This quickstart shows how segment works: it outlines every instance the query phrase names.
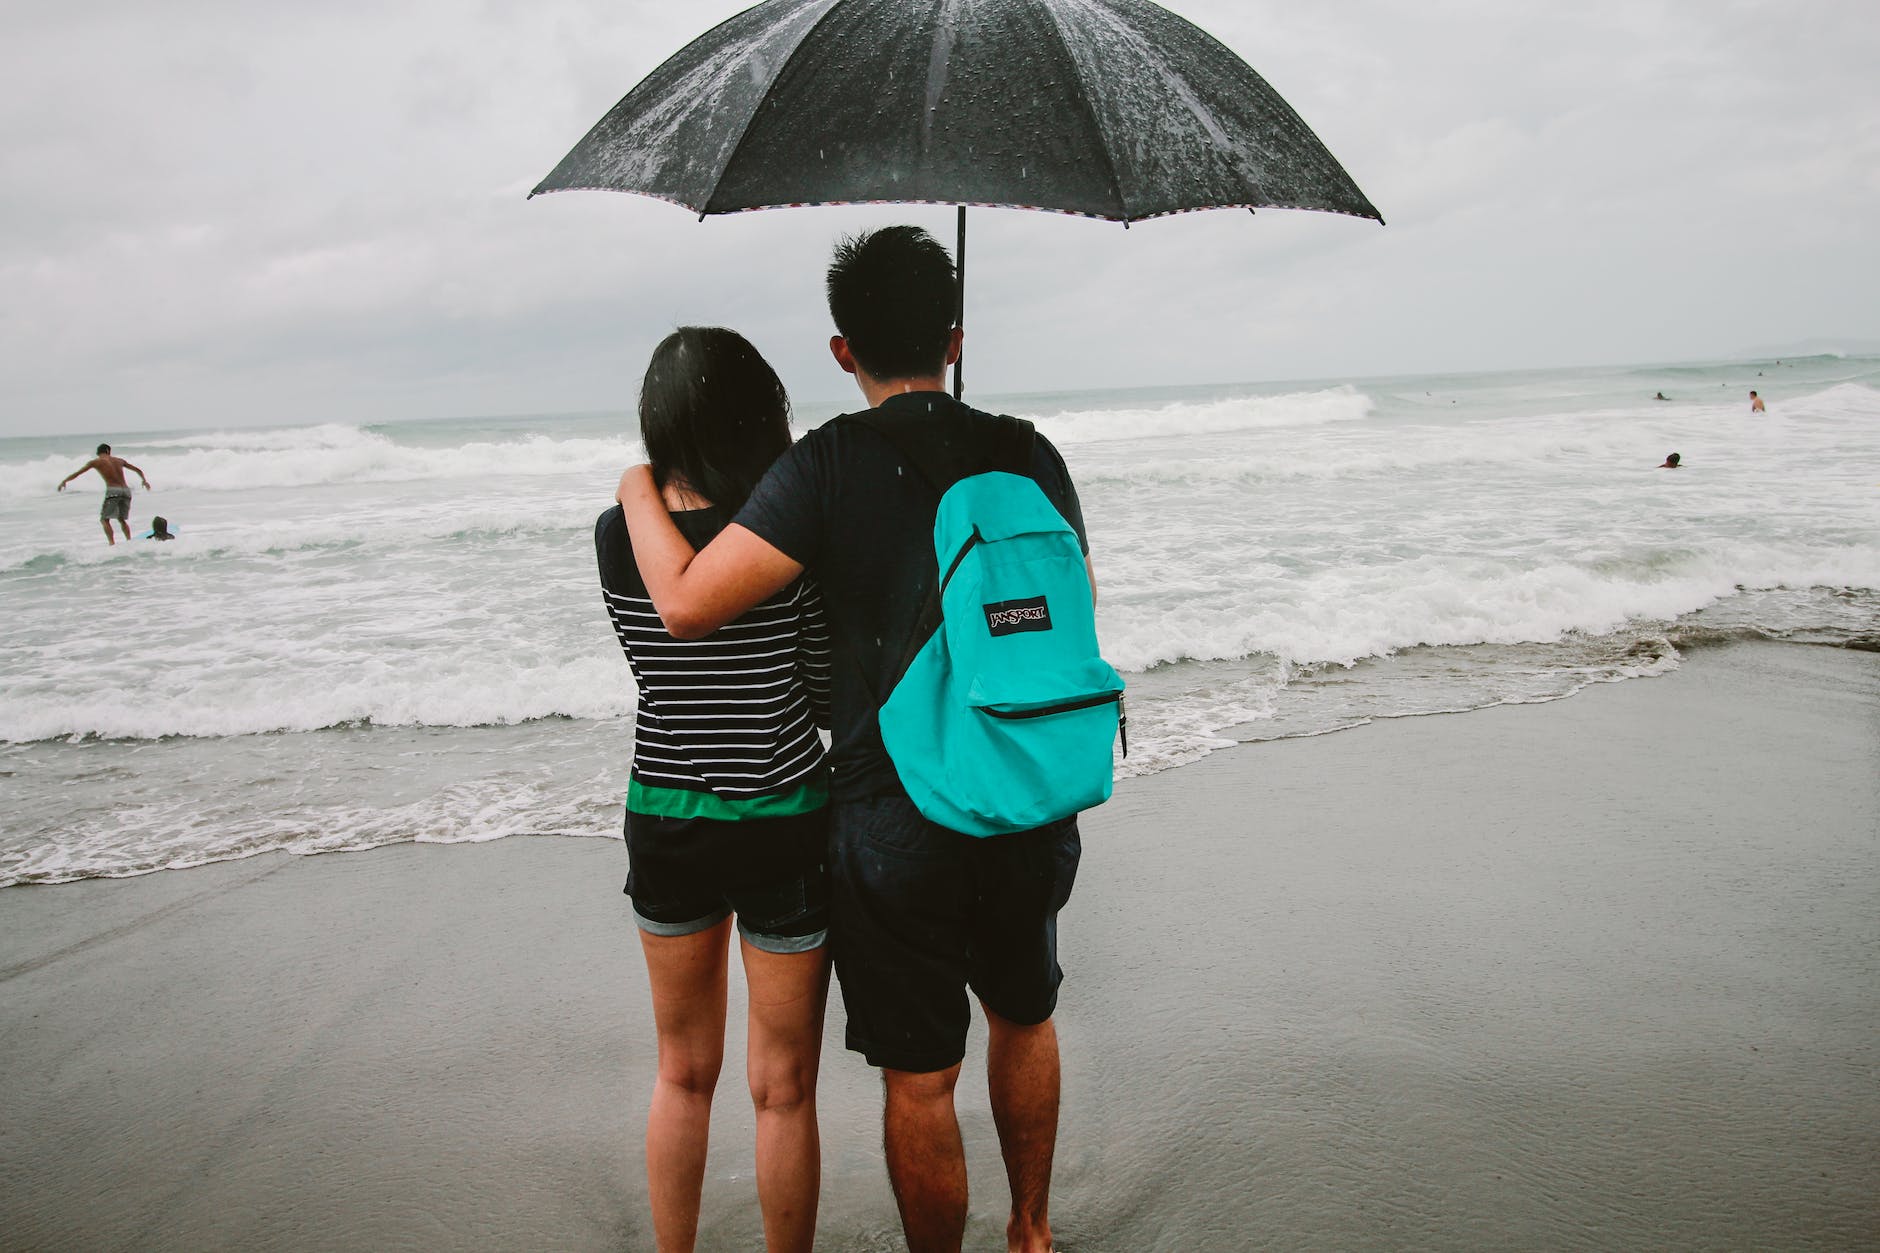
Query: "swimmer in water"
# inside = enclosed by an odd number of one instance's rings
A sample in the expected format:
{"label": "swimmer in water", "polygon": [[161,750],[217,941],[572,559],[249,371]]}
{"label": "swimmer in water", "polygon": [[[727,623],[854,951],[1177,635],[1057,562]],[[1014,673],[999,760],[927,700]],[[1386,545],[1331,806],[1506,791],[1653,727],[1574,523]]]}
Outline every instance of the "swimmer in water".
{"label": "swimmer in water", "polygon": [[1755,390],[1750,391],[1751,405],[1751,410],[1755,413],[1766,413],[1765,403]]}
{"label": "swimmer in water", "polygon": [[1668,455],[1666,459],[1658,468],[1663,468],[1676,469],[1681,468],[1681,456],[1678,452],[1673,452]]}
{"label": "swimmer in water", "polygon": [[1655,394],[1654,399],[1658,401],[1668,401],[1670,398],[1660,391]]}

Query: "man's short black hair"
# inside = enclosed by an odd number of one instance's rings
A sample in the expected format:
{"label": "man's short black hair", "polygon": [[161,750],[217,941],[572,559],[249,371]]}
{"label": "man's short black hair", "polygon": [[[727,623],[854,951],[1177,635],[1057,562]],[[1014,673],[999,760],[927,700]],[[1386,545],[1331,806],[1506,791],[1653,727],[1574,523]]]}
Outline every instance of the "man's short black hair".
{"label": "man's short black hair", "polygon": [[956,323],[958,291],[953,259],[925,230],[912,226],[891,226],[839,240],[826,278],[831,316],[858,364],[869,376],[884,380],[931,376],[944,370],[951,332]]}
{"label": "man's short black hair", "polygon": [[110,445],[105,443],[101,443],[96,450],[97,455],[105,455],[110,453]]}

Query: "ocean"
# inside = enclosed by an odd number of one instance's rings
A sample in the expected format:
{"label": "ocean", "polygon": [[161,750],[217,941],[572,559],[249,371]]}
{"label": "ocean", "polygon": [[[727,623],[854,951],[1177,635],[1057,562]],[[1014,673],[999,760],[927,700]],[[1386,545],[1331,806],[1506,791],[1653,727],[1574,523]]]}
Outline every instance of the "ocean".
{"label": "ocean", "polygon": [[[541,834],[618,838],[635,694],[597,593],[590,528],[638,446],[626,411],[613,414],[245,428],[0,440],[0,886],[134,875],[280,851],[303,854]],[[1031,417],[1062,451],[1082,494],[1098,577],[1104,651],[1130,681],[1130,751],[1118,778],[1167,771],[1239,742],[1331,733],[1373,720],[1567,698],[1590,684],[1648,678],[1674,669],[1691,649],[1742,637],[1880,650],[1880,357],[1818,358],[968,398],[982,406]],[[133,502],[136,534],[160,513],[177,528],[175,543],[103,544],[95,475],[52,493],[102,439],[145,469],[156,488]],[[814,426],[838,406],[803,402],[798,422]],[[1749,412],[1751,387],[1768,399],[1767,414]],[[1684,468],[1655,469],[1674,450]]]}

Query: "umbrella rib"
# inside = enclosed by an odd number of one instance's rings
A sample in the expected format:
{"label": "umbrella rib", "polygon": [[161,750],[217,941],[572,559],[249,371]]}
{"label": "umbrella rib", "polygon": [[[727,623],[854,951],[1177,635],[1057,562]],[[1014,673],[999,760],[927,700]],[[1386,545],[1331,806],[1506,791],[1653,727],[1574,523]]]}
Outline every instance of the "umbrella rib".
{"label": "umbrella rib", "polygon": [[782,61],[745,123],[736,144],[720,169],[699,209],[700,222],[711,213],[711,205],[727,173],[742,154],[756,119],[770,99],[770,94],[775,88],[824,24],[830,20],[836,8],[840,7],[840,0],[831,0],[823,14],[807,28],[798,43]]}
{"label": "umbrella rib", "polygon": [[1077,88],[1075,95],[1090,125],[1107,168],[1120,218],[1127,230],[1130,221],[1130,211],[1124,196],[1114,156],[1110,150],[1107,136],[1091,102],[1086,82],[1065,37],[1062,25],[1048,0],[1029,0],[1034,9],[1042,12],[1057,33],[1060,51]]}

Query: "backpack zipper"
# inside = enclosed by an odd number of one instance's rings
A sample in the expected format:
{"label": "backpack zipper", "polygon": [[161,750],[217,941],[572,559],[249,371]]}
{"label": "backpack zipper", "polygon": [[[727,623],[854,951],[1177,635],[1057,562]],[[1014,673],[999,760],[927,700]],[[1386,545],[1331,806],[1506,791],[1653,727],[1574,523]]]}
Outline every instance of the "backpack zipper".
{"label": "backpack zipper", "polygon": [[989,716],[1010,720],[1027,719],[1083,710],[1111,703],[1121,704],[1124,696],[1120,693],[1106,693],[1091,697],[1082,698],[1076,701],[1024,711],[1006,711],[986,706],[978,707]]}

